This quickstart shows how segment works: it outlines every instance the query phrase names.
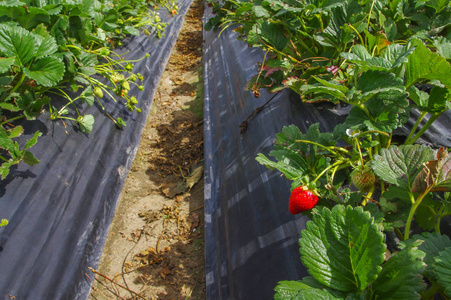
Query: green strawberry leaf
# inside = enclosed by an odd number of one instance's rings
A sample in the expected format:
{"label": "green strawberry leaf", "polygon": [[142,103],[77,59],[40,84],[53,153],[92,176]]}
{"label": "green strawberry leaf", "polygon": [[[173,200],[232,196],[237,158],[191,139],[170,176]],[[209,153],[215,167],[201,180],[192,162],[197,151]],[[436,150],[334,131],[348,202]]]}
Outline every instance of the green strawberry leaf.
{"label": "green strawberry leaf", "polygon": [[309,169],[307,164],[304,159],[299,152],[288,149],[282,150],[273,150],[268,154],[274,157],[279,161],[275,162],[269,159],[264,155],[260,153],[256,159],[259,163],[266,166],[271,169],[277,169],[285,175],[289,180],[293,180],[299,178],[307,174]]}
{"label": "green strawberry leaf", "polygon": [[301,140],[303,136],[303,135],[299,128],[295,125],[288,125],[290,126],[285,126],[283,127],[281,132],[276,134],[276,144],[285,145],[290,146],[294,144],[296,140]]}
{"label": "green strawberry leaf", "polygon": [[40,163],[40,160],[35,157],[32,153],[28,151],[24,151],[23,157],[23,161],[29,165],[32,166],[37,164]]}
{"label": "green strawberry leaf", "polygon": [[289,41],[289,39],[286,34],[279,25],[267,21],[257,22],[257,28],[258,38],[262,40],[266,43],[270,45],[279,51],[283,51],[287,45]]}
{"label": "green strawberry leaf", "polygon": [[430,95],[428,103],[427,110],[425,111],[432,113],[440,113],[446,110],[447,109],[447,105],[451,100],[451,88],[449,89],[436,86],[434,86],[430,92]]}
{"label": "green strawberry leaf", "polygon": [[415,213],[415,221],[423,230],[428,231],[434,230],[436,225],[437,219],[437,213],[439,210],[441,205],[441,201],[438,201],[431,198],[433,197],[432,193],[428,193],[423,199],[417,209]]}
{"label": "green strawberry leaf", "polygon": [[[364,93],[370,92],[376,94],[383,89],[386,88],[394,87],[403,89],[403,84],[402,80],[393,73],[389,73],[377,71],[368,71],[363,73],[360,77],[358,81],[357,88]],[[391,90],[382,90],[388,92]]]}
{"label": "green strawberry leaf", "polygon": [[447,247],[451,247],[451,241],[448,236],[435,233],[424,232],[422,235],[417,234],[413,236],[407,241],[401,242],[400,246],[403,248],[413,243],[418,240],[424,241],[418,246],[419,250],[423,251],[426,255],[423,260],[426,265],[426,268],[423,275],[427,276],[430,280],[436,280],[437,278],[434,269],[435,258],[439,255],[440,252],[445,250]]}
{"label": "green strawberry leaf", "polygon": [[27,150],[36,144],[37,142],[38,136],[39,138],[42,134],[41,132],[37,131],[33,134],[35,135],[27,141],[25,146],[23,150]]}
{"label": "green strawberry leaf", "polygon": [[7,135],[8,133],[9,138],[15,138],[21,136],[24,130],[22,126],[19,125],[9,130],[7,130]]}
{"label": "green strawberry leaf", "polygon": [[449,7],[450,0],[430,0],[425,3],[425,6],[431,7],[431,8],[435,9],[436,13],[437,14],[441,13],[440,12],[448,7]]}
{"label": "green strawberry leaf", "polygon": [[411,99],[418,107],[426,109],[428,107],[429,97],[430,97],[428,93],[425,92],[420,90],[416,87],[412,85],[413,86],[410,86],[408,90],[409,94],[409,99]]}
{"label": "green strawberry leaf", "polygon": [[66,31],[68,27],[69,23],[69,17],[65,15],[61,15],[57,16],[59,17],[54,23],[50,31],[51,34],[55,39],[60,46],[65,46],[66,44]]}
{"label": "green strawberry leaf", "polygon": [[24,72],[26,76],[30,78],[35,80],[38,84],[49,87],[55,86],[62,80],[65,68],[64,63],[60,60],[52,56],[48,56],[35,60],[32,65],[28,68],[24,68]]}
{"label": "green strawberry leaf", "polygon": [[256,18],[262,18],[269,19],[271,16],[268,10],[263,7],[264,6],[257,5],[253,5],[252,7],[252,11],[254,14]]}
{"label": "green strawberry leaf", "polygon": [[426,286],[421,275],[426,266],[422,259],[426,254],[416,248],[422,241],[418,241],[410,244],[401,251],[394,255],[382,266],[382,270],[377,279],[373,283],[371,287],[372,296],[371,299],[397,300],[414,299],[421,299],[419,292],[421,292]]}
{"label": "green strawberry leaf", "polygon": [[15,57],[10,57],[8,58],[0,58],[0,73],[4,73],[10,70],[11,67],[14,63],[16,59]]}
{"label": "green strawberry leaf", "polygon": [[[371,100],[361,99],[367,103],[365,103],[366,113],[360,106],[354,106],[350,112],[344,123],[347,128],[366,130],[375,130],[390,133],[395,129],[402,126],[408,120],[409,116],[407,96],[407,93],[400,90],[392,89],[390,93],[382,93],[376,94]],[[366,96],[373,96],[366,92]]]}
{"label": "green strawberry leaf", "polygon": [[88,106],[92,106],[94,104],[95,100],[93,90],[91,85],[90,85],[79,95],[80,99],[88,104]]}
{"label": "green strawberry leaf", "polygon": [[280,281],[275,288],[276,293],[274,296],[274,300],[315,300],[320,299],[329,300],[346,299],[342,296],[340,297],[336,291],[331,290],[317,282],[317,281],[310,277],[302,278],[302,281]]}
{"label": "green strawberry leaf", "polygon": [[424,163],[431,160],[435,157],[433,150],[426,146],[417,144],[413,145],[391,146],[387,149],[381,149],[380,155],[376,155],[371,163],[371,167],[379,178],[387,182],[395,185],[405,190],[410,191],[416,177],[424,167]]}
{"label": "green strawberry leaf", "polygon": [[349,206],[336,205],[330,210],[326,208],[322,210],[320,214],[313,215],[313,219],[307,223],[306,229],[301,232],[302,237],[299,241],[302,262],[307,267],[309,274],[322,284],[333,289],[344,292],[359,292],[364,290],[370,283],[376,279],[381,269],[380,265],[383,263],[385,250],[384,237],[379,226],[374,221],[369,212],[364,212],[362,207],[353,208]]}
{"label": "green strawberry leaf", "polygon": [[315,84],[313,85],[309,84],[305,84],[301,86],[300,90],[303,94],[320,93],[329,95],[339,100],[348,100],[345,94],[338,88],[331,85],[327,86]]}
{"label": "green strawberry leaf", "polygon": [[134,27],[132,26],[125,26],[124,30],[125,30],[126,33],[133,35],[140,35],[140,31]]}
{"label": "green strawberry leaf", "polygon": [[47,25],[50,21],[50,17],[47,11],[41,8],[30,6],[26,14],[19,16],[18,16],[17,20],[22,27],[28,30],[30,30],[34,28],[38,25],[43,23]]}
{"label": "green strawberry leaf", "polygon": [[444,37],[435,37],[433,43],[434,45],[437,49],[439,54],[447,59],[451,59],[451,40]]}
{"label": "green strawberry leaf", "polygon": [[413,53],[414,49],[412,48],[408,49],[407,50],[405,46],[398,44],[389,44],[382,54],[382,57],[393,63],[392,68],[396,68],[407,62],[408,62],[408,60],[407,56]]}
{"label": "green strawberry leaf", "polygon": [[33,58],[36,52],[36,43],[34,38],[30,32],[21,27],[11,27],[4,24],[0,24],[0,49],[4,54],[9,57],[15,57],[18,63],[23,66],[27,65]]}
{"label": "green strawberry leaf", "polygon": [[47,56],[54,54],[58,50],[58,46],[55,39],[51,36],[48,36],[44,38],[38,35],[35,35],[35,37],[38,41],[39,45],[35,55],[35,58],[39,58]]}
{"label": "green strawberry leaf", "polygon": [[11,159],[7,161],[2,163],[0,166],[0,172],[1,180],[4,180],[8,175],[10,171],[10,167],[13,165],[17,164],[18,162]]}
{"label": "green strawberry leaf", "polygon": [[13,141],[6,131],[3,126],[0,126],[0,149],[3,149],[9,152],[13,151],[14,147],[14,143]]}
{"label": "green strawberry leaf", "polygon": [[451,77],[448,75],[451,74],[451,65],[445,58],[429,50],[423,42],[417,39],[413,39],[410,46],[415,47],[415,51],[409,56],[409,60],[405,67],[405,78],[404,85],[408,87],[424,80],[438,80],[448,88],[451,88]]}
{"label": "green strawberry leaf", "polygon": [[440,252],[438,256],[435,257],[435,262],[434,267],[435,273],[437,276],[439,284],[444,287],[445,293],[448,297],[451,297],[451,246]]}
{"label": "green strawberry leaf", "polygon": [[85,133],[89,133],[92,131],[94,122],[95,122],[95,119],[93,115],[83,115],[85,116],[80,116],[77,120],[77,121],[80,126],[80,130]]}

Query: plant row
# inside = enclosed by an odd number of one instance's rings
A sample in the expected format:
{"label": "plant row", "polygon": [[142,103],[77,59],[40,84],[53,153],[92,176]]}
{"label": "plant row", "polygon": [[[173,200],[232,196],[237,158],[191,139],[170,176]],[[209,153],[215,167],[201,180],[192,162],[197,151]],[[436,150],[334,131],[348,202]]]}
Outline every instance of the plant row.
{"label": "plant row", "polygon": [[[258,154],[257,161],[271,169],[278,169],[292,184],[292,193],[287,205],[292,214],[303,213],[311,217],[299,241],[302,261],[311,276],[297,282],[281,281],[276,289],[275,299],[431,299],[436,295],[445,299],[451,296],[451,243],[449,237],[441,233],[443,220],[451,214],[451,159],[446,148],[434,149],[418,142],[428,128],[451,107],[451,8],[449,0],[413,1],[409,0],[379,1],[321,0],[287,1],[273,0],[241,1],[227,0],[219,3],[211,2],[216,15],[207,22],[207,29],[233,27],[241,40],[265,51],[257,73],[245,86],[258,97],[262,87],[273,93],[288,88],[299,94],[303,101],[340,103],[351,107],[346,119],[331,132],[320,132],[320,124],[314,124],[304,133],[294,125],[285,127],[277,135],[271,160],[264,154]],[[418,116],[409,133],[401,138],[394,138],[395,131],[405,127],[413,112]]]}
{"label": "plant row", "polygon": [[40,162],[28,149],[34,145],[41,133],[37,130],[31,139],[20,146],[16,139],[25,131],[18,123],[24,120],[33,120],[45,110],[50,114],[50,120],[68,121],[77,124],[82,132],[90,133],[95,122],[93,115],[83,113],[83,107],[92,105],[97,101],[99,105],[118,127],[126,125],[120,117],[114,118],[105,111],[103,103],[107,101],[121,101],[129,111],[139,111],[137,97],[127,95],[134,84],[141,90],[145,88],[138,83],[143,79],[141,74],[133,74],[134,61],[124,59],[114,50],[126,36],[144,34],[161,37],[166,25],[161,19],[158,13],[159,8],[164,8],[175,14],[179,11],[174,0],[133,0],[129,1],[119,0],[62,1],[58,0],[23,1],[9,0],[0,2],[0,158],[3,162],[0,167],[0,175],[2,180],[10,173],[10,167],[22,162],[32,165]]}

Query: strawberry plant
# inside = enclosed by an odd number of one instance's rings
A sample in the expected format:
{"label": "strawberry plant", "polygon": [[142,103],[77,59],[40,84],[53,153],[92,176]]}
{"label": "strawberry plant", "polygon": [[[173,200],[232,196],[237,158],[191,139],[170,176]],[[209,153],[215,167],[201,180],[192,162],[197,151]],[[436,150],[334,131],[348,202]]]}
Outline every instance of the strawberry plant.
{"label": "strawberry plant", "polygon": [[[259,0],[211,2],[216,15],[206,25],[207,29],[234,26],[239,38],[247,42],[250,46],[263,48],[264,54],[256,75],[245,86],[258,98],[260,87],[275,92],[288,88],[300,95],[301,100],[311,102],[326,101],[350,105],[349,116],[331,132],[321,132],[319,124],[313,124],[304,134],[294,125],[285,127],[276,136],[274,148],[268,155],[258,154],[257,161],[271,169],[278,169],[292,184],[292,193],[287,205],[290,212],[307,214],[311,218],[299,241],[302,261],[311,276],[298,282],[282,281],[276,288],[276,299],[358,298],[363,299],[429,299],[435,296],[451,297],[449,237],[441,233],[441,221],[451,214],[451,177],[449,157],[446,148],[436,149],[417,143],[434,121],[450,108],[451,94],[451,52],[450,25],[451,7],[448,1],[294,1]],[[413,110],[419,113],[416,122],[402,140],[393,140],[395,130],[404,128]],[[386,243],[387,237],[398,242]]]}
{"label": "strawberry plant", "polygon": [[[291,87],[296,92],[304,95],[299,88],[302,84],[318,83],[312,74],[327,80],[333,77],[345,85],[351,73],[347,69],[347,58],[339,54],[349,52],[356,44],[362,47],[375,58],[368,64],[383,63],[379,58],[382,51],[389,45],[404,45],[410,38],[415,37],[427,42],[427,46],[449,59],[449,48],[450,44],[449,27],[451,8],[447,0],[440,2],[396,1],[315,1],[246,0],[238,1],[211,2],[215,16],[208,21],[205,29],[222,28],[237,25],[235,29],[239,34],[238,38],[246,41],[250,46],[261,48],[266,52],[263,60],[260,64],[258,72],[246,86],[257,95],[260,88],[265,88],[272,92]],[[320,100],[331,100],[331,97],[324,97]],[[390,55],[397,55],[396,51]]]}
{"label": "strawberry plant", "polygon": [[[119,117],[114,119],[106,110],[102,102],[120,99],[128,110],[140,112],[136,96],[128,95],[133,84],[143,91],[141,84],[142,76],[133,72],[134,61],[127,61],[114,52],[114,48],[121,44],[121,39],[128,35],[148,34],[152,31],[157,37],[161,36],[166,25],[159,16],[157,11],[161,6],[175,14],[179,10],[174,0],[145,1],[141,0],[125,1],[92,0],[86,1],[50,1],[24,2],[12,0],[0,2],[0,112],[1,116],[0,131],[0,158],[4,161],[0,167],[1,179],[8,175],[10,167],[23,161],[31,165],[40,162],[27,150],[35,144],[40,133],[36,132],[21,150],[15,139],[21,135],[23,128],[15,123],[20,119],[33,120],[45,110],[49,110],[51,120],[68,120],[77,124],[82,132],[89,133],[92,129],[95,121],[93,115],[87,115],[82,112],[83,104],[90,106],[96,101],[104,112],[119,128],[127,124]],[[66,99],[65,104],[60,99]]]}

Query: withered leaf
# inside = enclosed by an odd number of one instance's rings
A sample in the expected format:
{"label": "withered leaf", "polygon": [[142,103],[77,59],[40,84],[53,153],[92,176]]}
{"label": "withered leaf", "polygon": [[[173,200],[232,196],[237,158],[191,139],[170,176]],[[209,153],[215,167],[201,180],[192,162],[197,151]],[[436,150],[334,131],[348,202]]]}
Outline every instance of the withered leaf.
{"label": "withered leaf", "polygon": [[414,181],[412,188],[412,192],[417,192],[422,193],[428,190],[433,192],[442,191],[451,191],[451,157],[442,146],[438,151],[436,160],[429,161],[424,164],[425,166],[423,170],[417,175]]}

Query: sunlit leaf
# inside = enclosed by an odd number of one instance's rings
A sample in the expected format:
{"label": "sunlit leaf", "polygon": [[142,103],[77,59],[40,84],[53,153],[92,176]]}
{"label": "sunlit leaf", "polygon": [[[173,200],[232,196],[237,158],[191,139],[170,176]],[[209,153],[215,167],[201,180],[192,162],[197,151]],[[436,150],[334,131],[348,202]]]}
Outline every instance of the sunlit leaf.
{"label": "sunlit leaf", "polygon": [[434,158],[434,151],[426,146],[417,144],[413,145],[391,146],[387,149],[381,149],[380,154],[375,156],[371,166],[376,174],[380,178],[405,190],[411,190],[415,177],[421,172],[424,167],[424,163]]}
{"label": "sunlit leaf", "polygon": [[351,206],[345,207],[337,204],[331,211],[325,207],[320,214],[313,215],[313,219],[306,224],[306,229],[301,232],[302,237],[299,241],[302,262],[308,269],[310,275],[323,285],[344,292],[356,292],[363,291],[372,281],[376,279],[381,269],[380,266],[384,260],[384,254],[385,250],[384,237],[379,226],[375,223],[369,212],[364,212],[361,207],[352,208]]}

